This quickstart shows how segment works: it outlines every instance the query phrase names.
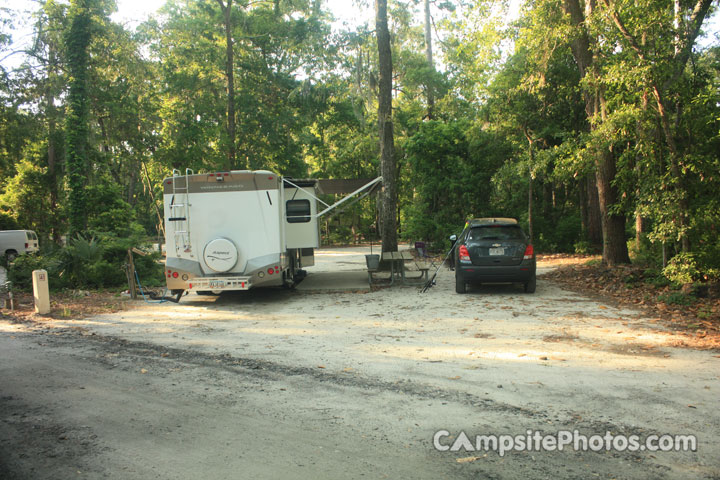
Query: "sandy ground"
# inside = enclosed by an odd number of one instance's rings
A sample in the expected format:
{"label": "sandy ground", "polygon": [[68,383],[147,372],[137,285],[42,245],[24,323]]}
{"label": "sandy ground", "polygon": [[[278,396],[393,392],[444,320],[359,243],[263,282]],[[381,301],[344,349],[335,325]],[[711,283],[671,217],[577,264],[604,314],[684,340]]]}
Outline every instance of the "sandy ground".
{"label": "sandy ground", "polygon": [[[682,340],[633,310],[622,310],[563,290],[539,278],[536,294],[524,294],[520,286],[485,286],[455,295],[452,272],[442,268],[435,287],[423,294],[413,287],[395,287],[370,293],[307,293],[284,290],[257,290],[214,297],[186,296],[179,305],[138,303],[128,311],[79,320],[43,319],[29,325],[0,320],[0,478],[180,478],[308,478],[720,478],[720,451],[717,446],[720,429],[718,353],[676,347]],[[546,433],[576,429],[585,434],[694,434],[699,442],[696,452],[542,451],[509,452],[502,458],[495,452],[437,451],[432,447],[435,432],[446,429],[454,439],[463,430],[468,436],[496,434],[525,435],[528,430]],[[363,268],[365,248],[320,251],[317,267],[308,271]]]}

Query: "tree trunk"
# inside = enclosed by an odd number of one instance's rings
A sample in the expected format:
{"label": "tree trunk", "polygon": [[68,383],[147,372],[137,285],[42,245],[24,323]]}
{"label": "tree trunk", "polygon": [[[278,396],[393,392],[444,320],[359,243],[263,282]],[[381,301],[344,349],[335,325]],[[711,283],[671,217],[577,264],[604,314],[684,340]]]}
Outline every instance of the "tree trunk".
{"label": "tree trunk", "polygon": [[[617,203],[618,197],[617,192],[612,184],[616,173],[615,155],[609,149],[596,152],[596,179],[599,205],[601,216],[601,224],[603,239],[603,262],[608,265],[613,265],[621,263],[630,263],[624,235],[625,219],[623,215],[610,214],[611,207]],[[585,20],[585,15],[592,13],[593,3],[589,2],[585,4],[585,13],[582,8],[579,0],[564,0],[564,10],[570,17],[571,23],[578,31],[571,45],[571,49],[582,78],[590,76],[590,80],[597,78],[595,58],[591,49],[591,41]],[[600,87],[591,82],[586,82],[583,91],[586,107],[586,112],[592,130],[596,128],[597,122],[591,121],[598,115],[604,116],[604,97]]]}
{"label": "tree trunk", "polygon": [[236,167],[236,158],[237,154],[236,137],[234,75],[234,63],[231,14],[232,14],[232,0],[226,0],[226,4],[221,0],[217,0],[223,13],[226,45],[226,71],[227,93],[227,127],[228,141],[227,162],[223,169],[229,171]]}
{"label": "tree trunk", "polygon": [[70,27],[66,46],[68,54],[67,63],[70,75],[68,98],[68,111],[66,128],[67,142],[67,173],[69,193],[69,238],[85,230],[87,223],[87,206],[86,187],[88,171],[87,149],[88,145],[88,125],[89,103],[87,88],[87,75],[89,56],[87,52],[91,37],[91,21],[88,0],[78,0],[70,5]]}
{"label": "tree trunk", "polygon": [[163,218],[158,205],[157,201],[155,197],[152,183],[150,179],[146,163],[141,159],[141,164],[144,176],[144,179],[147,183],[148,194],[149,194],[152,203],[158,219],[158,232],[159,230],[162,234],[165,238],[165,232]]}
{"label": "tree trunk", "polygon": [[[435,71],[433,58],[431,26],[430,5],[430,0],[424,0],[425,28],[425,52],[427,61],[431,72]],[[429,120],[433,120],[434,102],[435,102],[433,89],[434,83],[434,78],[429,78],[426,86],[427,106],[427,117]]]}
{"label": "tree trunk", "polygon": [[[636,188],[636,195],[635,226],[635,247],[637,252],[641,247],[642,241],[646,228],[646,222],[640,213],[641,201],[641,193],[640,188]],[[638,136],[641,142],[650,142],[650,136],[641,119],[638,123]],[[646,89],[642,94],[641,107],[644,114],[648,111],[648,93]],[[643,175],[641,163],[636,163],[635,168],[635,173],[638,180]],[[643,34],[642,41],[643,47],[646,43],[646,34]],[[649,154],[645,153],[643,157],[649,157]],[[639,180],[637,185],[640,185]]]}
{"label": "tree trunk", "polygon": [[527,209],[528,213],[528,233],[531,243],[534,239],[533,232],[533,189],[534,177],[533,173],[534,159],[534,141],[527,128],[523,125],[523,132],[528,142],[529,166],[528,173],[529,177],[528,190],[528,205]]}
{"label": "tree trunk", "polygon": [[641,214],[636,212],[635,221],[636,246],[637,249],[639,249],[642,243],[643,238],[646,231],[646,221]]}
{"label": "tree trunk", "polygon": [[625,237],[625,216],[611,213],[609,208],[618,202],[619,197],[616,187],[611,184],[616,174],[616,164],[613,152],[606,150],[597,153],[596,160],[596,174],[599,204],[601,215],[601,223],[603,234],[603,262],[608,265],[612,265],[630,262]]}
{"label": "tree trunk", "polygon": [[600,210],[597,186],[595,175],[588,175],[585,179],[585,188],[587,199],[587,238],[592,247],[597,251],[601,251],[603,242],[603,236],[601,214]]}
{"label": "tree trunk", "polygon": [[528,233],[531,244],[534,238],[533,229],[533,175],[531,169],[529,173],[528,198]]}
{"label": "tree trunk", "polygon": [[653,85],[652,91],[656,100],[657,108],[660,119],[660,124],[666,140],[670,155],[670,171],[675,180],[674,189],[679,192],[679,196],[677,220],[682,252],[690,252],[690,243],[687,230],[689,222],[688,218],[689,212],[688,192],[685,183],[685,179],[679,165],[680,153],[676,144],[673,131],[667,113],[663,96],[657,86]]}
{"label": "tree trunk", "polygon": [[381,229],[382,251],[397,251],[397,231],[396,216],[397,194],[395,173],[394,146],[392,111],[392,63],[390,39],[387,15],[387,0],[376,0],[375,4],[376,12],[376,31],[378,50],[379,72],[378,86],[379,88],[378,111],[381,173],[383,177],[383,184],[380,194],[380,223]]}
{"label": "tree trunk", "polygon": [[56,145],[57,137],[57,121],[56,123],[57,109],[55,106],[54,83],[56,80],[56,63],[57,59],[56,55],[55,46],[51,40],[47,43],[48,49],[47,86],[45,98],[46,102],[46,114],[48,125],[48,150],[47,157],[51,214],[50,235],[53,242],[59,245],[61,242],[61,230],[57,213],[58,209],[59,192],[58,185],[58,158]]}

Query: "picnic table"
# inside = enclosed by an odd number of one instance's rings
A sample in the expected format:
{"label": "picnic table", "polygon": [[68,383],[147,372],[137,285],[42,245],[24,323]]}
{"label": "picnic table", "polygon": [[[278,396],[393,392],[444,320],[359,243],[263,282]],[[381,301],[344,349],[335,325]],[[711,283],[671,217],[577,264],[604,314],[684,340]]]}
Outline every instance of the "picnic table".
{"label": "picnic table", "polygon": [[382,260],[390,263],[391,268],[390,285],[393,285],[396,279],[400,281],[402,284],[415,285],[423,283],[427,280],[428,271],[428,267],[424,266],[419,266],[420,276],[409,280],[406,276],[406,264],[409,260],[414,262],[415,258],[409,250],[398,252],[382,252]]}

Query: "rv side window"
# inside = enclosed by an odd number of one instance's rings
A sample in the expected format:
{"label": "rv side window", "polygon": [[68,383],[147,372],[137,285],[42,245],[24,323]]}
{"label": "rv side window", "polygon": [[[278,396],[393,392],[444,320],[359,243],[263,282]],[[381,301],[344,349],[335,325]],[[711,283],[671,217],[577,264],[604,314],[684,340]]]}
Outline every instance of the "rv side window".
{"label": "rv side window", "polygon": [[311,210],[310,201],[306,199],[299,200],[290,200],[286,202],[286,214],[288,223],[303,223],[310,222],[311,218],[310,219]]}

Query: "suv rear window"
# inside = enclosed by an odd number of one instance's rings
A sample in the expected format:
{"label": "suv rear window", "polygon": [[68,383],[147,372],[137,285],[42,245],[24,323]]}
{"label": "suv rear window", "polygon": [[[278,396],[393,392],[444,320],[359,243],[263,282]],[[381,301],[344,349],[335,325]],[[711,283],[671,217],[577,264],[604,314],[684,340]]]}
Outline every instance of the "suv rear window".
{"label": "suv rear window", "polygon": [[481,227],[473,227],[468,234],[467,241],[492,240],[525,240],[525,236],[520,228],[516,226],[483,226]]}

